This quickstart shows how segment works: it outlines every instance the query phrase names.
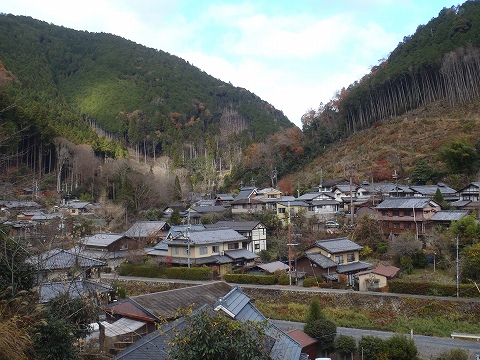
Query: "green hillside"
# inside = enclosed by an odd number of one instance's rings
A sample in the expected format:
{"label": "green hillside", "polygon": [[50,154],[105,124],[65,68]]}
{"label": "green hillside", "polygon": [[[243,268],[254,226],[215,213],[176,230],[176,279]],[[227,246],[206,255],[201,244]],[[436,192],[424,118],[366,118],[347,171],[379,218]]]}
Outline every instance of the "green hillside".
{"label": "green hillside", "polygon": [[208,143],[213,141],[221,147],[237,142],[243,146],[254,140],[261,141],[282,128],[294,126],[283,114],[251,92],[216,79],[185,61],[162,51],[149,48],[110,34],[77,31],[53,25],[27,17],[2,14],[0,18],[0,60],[5,68],[16,77],[13,98],[22,98],[26,107],[38,106],[46,109],[59,135],[66,136],[76,142],[92,142],[90,133],[80,137],[70,132],[74,128],[79,131],[88,132],[85,126],[87,120],[101,130],[100,134],[136,149],[138,155],[166,154],[177,160],[184,156],[185,142],[199,154],[210,151]]}

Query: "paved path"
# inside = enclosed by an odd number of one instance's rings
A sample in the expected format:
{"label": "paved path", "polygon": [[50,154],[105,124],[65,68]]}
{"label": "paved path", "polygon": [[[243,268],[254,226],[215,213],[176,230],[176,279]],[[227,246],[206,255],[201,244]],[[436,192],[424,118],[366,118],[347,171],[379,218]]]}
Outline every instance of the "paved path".
{"label": "paved path", "polygon": [[[475,360],[475,354],[480,353],[480,342],[455,339],[418,335],[414,335],[414,339],[421,358],[426,360],[431,358],[431,356],[438,356],[443,352],[452,349],[463,349],[469,352],[470,356],[469,359]],[[363,336],[369,335],[385,339],[390,337],[395,333],[391,332],[338,327],[337,330],[337,334],[352,336],[358,341]],[[271,320],[276,326],[285,331],[296,329],[303,329],[304,324],[299,322],[293,322],[278,320]],[[410,336],[410,334],[405,335]]]}

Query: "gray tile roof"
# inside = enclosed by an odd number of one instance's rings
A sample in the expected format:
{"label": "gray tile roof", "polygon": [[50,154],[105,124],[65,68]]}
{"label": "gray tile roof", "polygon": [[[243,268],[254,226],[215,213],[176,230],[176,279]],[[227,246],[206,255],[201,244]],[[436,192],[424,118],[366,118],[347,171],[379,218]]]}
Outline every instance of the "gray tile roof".
{"label": "gray tile roof", "polygon": [[124,234],[130,237],[140,237],[144,238],[157,236],[158,234],[162,232],[165,227],[169,227],[165,221],[138,221],[132,225]]}
{"label": "gray tile roof", "polygon": [[256,228],[262,222],[256,221],[219,221],[214,224],[211,224],[205,227],[212,229],[221,227],[228,228],[232,229],[236,231],[250,231]]}
{"label": "gray tile roof", "polygon": [[29,262],[36,266],[38,270],[55,270],[68,269],[74,267],[74,266],[84,268],[98,267],[107,266],[106,262],[82,255],[76,252],[60,249],[54,249],[47,252],[40,254],[29,259]]}
{"label": "gray tile roof", "polygon": [[343,252],[348,251],[359,251],[364,248],[347,238],[338,238],[336,239],[318,240],[315,244],[310,247],[318,247],[325,250],[329,253],[334,254]]}
{"label": "gray tile roof", "polygon": [[247,199],[256,191],[256,188],[254,187],[243,187],[240,191],[237,196],[234,197],[234,201],[242,200]]}
{"label": "gray tile roof", "polygon": [[336,271],[341,274],[344,273],[352,272],[356,272],[368,269],[372,267],[373,265],[369,263],[358,261],[354,262],[348,263],[338,265]]}
{"label": "gray tile roof", "polygon": [[327,257],[320,253],[306,253],[305,256],[306,257],[313,263],[317,264],[319,266],[323,269],[332,268],[336,267],[338,265],[332,259]]}
{"label": "gray tile roof", "polygon": [[212,230],[194,231],[188,233],[188,239],[186,233],[181,233],[176,237],[168,238],[164,241],[168,244],[187,244],[189,240],[191,244],[199,245],[206,244],[224,243],[229,242],[234,242],[245,241],[246,237],[240,234],[236,231],[232,229],[216,229]]}
{"label": "gray tile roof", "polygon": [[[252,304],[249,297],[244,294],[240,288],[235,287],[226,295],[218,300],[214,306],[216,311],[223,311],[231,317],[236,320],[244,321],[261,322],[267,321],[263,314]],[[274,343],[269,354],[272,360],[296,360],[300,359],[302,349],[301,345],[290,337],[285,333],[270,322],[267,323],[266,333]]]}
{"label": "gray tile roof", "polygon": [[413,185],[409,187],[415,192],[426,196],[433,196],[435,195],[437,190],[439,189],[442,195],[449,194],[455,194],[456,190],[447,186],[443,184],[440,184],[436,185]]}
{"label": "gray tile roof", "polygon": [[425,197],[407,197],[403,198],[401,197],[399,198],[389,198],[384,200],[383,202],[376,206],[376,209],[421,209],[428,206],[439,206],[429,198]]}
{"label": "gray tile roof", "polygon": [[202,214],[206,214],[218,212],[221,212],[227,209],[226,207],[222,206],[194,206],[189,209],[193,210],[195,212]]}
{"label": "gray tile roof", "polygon": [[289,267],[288,265],[284,263],[279,261],[269,263],[256,265],[258,266],[257,267],[267,272],[272,273],[273,273],[278,270],[282,270],[284,271],[289,269]]}
{"label": "gray tile roof", "polygon": [[38,288],[40,302],[44,303],[60,295],[68,293],[71,298],[89,297],[99,293],[109,293],[113,291],[113,287],[109,284],[88,280],[71,280],[73,281],[50,282],[41,284]]}
{"label": "gray tile roof", "polygon": [[245,249],[237,249],[233,250],[225,250],[225,255],[226,255],[232,259],[235,260],[243,259],[248,260],[252,260],[260,257],[259,255]]}

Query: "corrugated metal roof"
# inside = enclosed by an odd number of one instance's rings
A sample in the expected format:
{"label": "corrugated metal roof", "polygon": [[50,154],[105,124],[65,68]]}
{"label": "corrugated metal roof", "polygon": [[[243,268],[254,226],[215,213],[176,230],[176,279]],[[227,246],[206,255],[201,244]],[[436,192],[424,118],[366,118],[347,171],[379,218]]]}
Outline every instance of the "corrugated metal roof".
{"label": "corrugated metal roof", "polygon": [[83,238],[81,241],[82,244],[88,246],[107,247],[120,239],[125,236],[124,234],[102,233],[98,234],[97,234]]}
{"label": "corrugated metal roof", "polygon": [[134,320],[126,318],[122,318],[112,323],[108,323],[107,321],[103,321],[100,323],[104,326],[105,332],[105,336],[110,337],[115,337],[119,335],[127,334],[128,333],[135,332],[143,326],[146,325],[146,322]]}
{"label": "corrugated metal roof", "polygon": [[278,270],[288,270],[289,268],[289,266],[284,263],[279,261],[269,263],[256,265],[258,266],[257,267],[262,269],[267,272],[272,273],[273,273]]}
{"label": "corrugated metal roof", "polygon": [[432,221],[456,221],[460,220],[464,216],[468,215],[468,211],[464,210],[444,210],[436,212],[430,219]]}

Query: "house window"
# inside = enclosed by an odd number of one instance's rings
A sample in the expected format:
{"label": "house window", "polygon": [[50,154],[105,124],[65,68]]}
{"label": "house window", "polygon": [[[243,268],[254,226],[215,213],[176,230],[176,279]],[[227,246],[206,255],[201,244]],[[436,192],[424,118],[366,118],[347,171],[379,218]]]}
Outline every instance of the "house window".
{"label": "house window", "polygon": [[279,209],[278,207],[278,212],[283,214],[286,213],[286,208],[284,208],[280,207]]}
{"label": "house window", "polygon": [[274,194],[269,194],[268,197],[270,199],[275,199],[276,197],[276,195]]}
{"label": "house window", "polygon": [[404,215],[405,216],[411,216],[411,211],[409,210],[405,210],[403,211]]}
{"label": "house window", "polygon": [[354,262],[355,260],[355,255],[354,253],[350,253],[348,254],[347,255],[347,262]]}
{"label": "house window", "polygon": [[399,211],[397,210],[393,210],[392,212],[393,216],[399,216]]}
{"label": "house window", "polygon": [[183,255],[188,255],[188,251],[189,253],[188,249],[189,248],[183,248]]}
{"label": "house window", "polygon": [[393,224],[393,228],[395,229],[399,228],[399,223],[398,222],[394,222]]}
{"label": "house window", "polygon": [[343,255],[336,255],[335,258],[335,263],[340,264],[341,264],[344,262],[344,258]]}
{"label": "house window", "polygon": [[242,242],[242,247],[243,249],[247,249],[248,247],[248,242]]}
{"label": "house window", "polygon": [[239,244],[237,243],[232,243],[228,244],[228,250],[232,250],[237,249],[239,248]]}
{"label": "house window", "polygon": [[172,247],[172,255],[178,255],[179,253],[179,248],[177,247]]}
{"label": "house window", "polygon": [[200,247],[200,255],[204,255],[208,254],[208,248],[206,247]]}
{"label": "house window", "polygon": [[255,250],[260,250],[260,244],[255,244]]}
{"label": "house window", "polygon": [[212,246],[212,253],[219,253],[219,246]]}

